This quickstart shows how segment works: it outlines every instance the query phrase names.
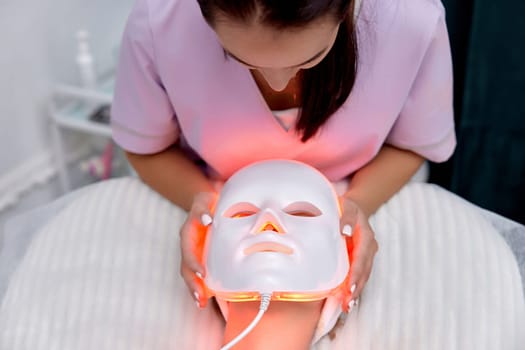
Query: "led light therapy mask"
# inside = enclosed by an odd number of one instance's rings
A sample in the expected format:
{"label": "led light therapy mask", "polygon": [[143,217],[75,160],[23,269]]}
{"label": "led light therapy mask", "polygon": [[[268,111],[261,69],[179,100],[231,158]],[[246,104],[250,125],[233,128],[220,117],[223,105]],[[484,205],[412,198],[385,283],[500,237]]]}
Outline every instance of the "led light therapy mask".
{"label": "led light therapy mask", "polygon": [[317,170],[300,162],[284,160],[269,160],[255,163],[239,170],[224,185],[215,208],[213,223],[208,231],[204,252],[204,264],[207,269],[205,283],[210,293],[223,299],[234,301],[258,299],[261,293],[272,293],[272,299],[305,301],[322,299],[336,292],[347,276],[349,267],[346,244],[339,227],[340,210],[337,197],[331,183]]}

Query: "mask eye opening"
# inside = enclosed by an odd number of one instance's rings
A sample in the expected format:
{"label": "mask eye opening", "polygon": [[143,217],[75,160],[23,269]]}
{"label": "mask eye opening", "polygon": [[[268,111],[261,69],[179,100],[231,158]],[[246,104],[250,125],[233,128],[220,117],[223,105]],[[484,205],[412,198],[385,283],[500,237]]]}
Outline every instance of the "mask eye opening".
{"label": "mask eye opening", "polygon": [[301,201],[299,202],[295,202],[288,205],[283,210],[286,214],[297,217],[317,217],[322,215],[322,211],[316,206],[309,202]]}
{"label": "mask eye opening", "polygon": [[255,215],[259,212],[259,208],[252,204],[248,202],[240,202],[234,204],[224,211],[222,216],[228,218],[236,219],[248,217]]}

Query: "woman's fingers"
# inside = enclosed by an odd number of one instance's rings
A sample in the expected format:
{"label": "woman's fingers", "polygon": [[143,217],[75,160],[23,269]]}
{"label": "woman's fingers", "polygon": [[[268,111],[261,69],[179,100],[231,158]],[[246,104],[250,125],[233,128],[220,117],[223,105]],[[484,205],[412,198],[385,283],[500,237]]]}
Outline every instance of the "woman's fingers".
{"label": "woman's fingers", "polygon": [[214,197],[212,193],[201,193],[196,196],[187,218],[180,231],[181,267],[181,274],[184,280],[196,302],[199,307],[204,307],[207,302],[203,280],[205,276],[205,270],[202,264],[202,257],[206,236],[207,228],[212,222],[212,217],[209,208],[211,207]]}
{"label": "woman's fingers", "polygon": [[180,247],[181,249],[181,274],[190,292],[195,300],[197,305],[201,307],[201,303],[203,292],[202,283],[200,286],[197,280],[198,276],[204,276],[204,269],[199,260],[197,259],[195,245],[196,240],[193,237],[197,234],[192,232],[192,220],[189,216],[181,231]]}
{"label": "woman's fingers", "polygon": [[373,263],[373,259],[361,259],[357,258],[354,262],[351,268],[350,272],[350,276],[349,282],[347,287],[349,291],[344,301],[345,305],[350,305],[351,301],[357,302],[362,291],[365,285],[369,278],[372,268]]}
{"label": "woman's fingers", "polygon": [[351,260],[350,275],[349,281],[347,286],[348,290],[343,306],[347,308],[347,312],[354,306],[355,306],[361,293],[369,278],[372,270],[374,256],[377,251],[377,243],[373,237],[359,240],[359,244],[355,244],[352,254]]}
{"label": "woman's fingers", "polygon": [[196,275],[193,271],[183,266],[181,268],[181,274],[196,304],[200,308],[205,307],[207,303],[207,296],[205,295],[205,291],[202,279]]}
{"label": "woman's fingers", "polygon": [[195,218],[189,215],[187,220],[183,226],[180,233],[180,243],[182,262],[181,266],[190,270],[194,273],[198,273],[202,276],[204,276],[205,272],[198,256],[199,250],[199,245],[202,245],[204,237],[201,237],[202,233],[199,231],[202,225],[196,222]]}
{"label": "woman's fingers", "polygon": [[374,234],[365,216],[357,205],[349,199],[343,199],[342,203],[343,213],[341,220],[341,233],[345,236],[350,262],[350,270],[346,292],[343,298],[343,310],[349,312],[357,305],[361,292],[369,278],[372,269],[374,257],[378,249]]}

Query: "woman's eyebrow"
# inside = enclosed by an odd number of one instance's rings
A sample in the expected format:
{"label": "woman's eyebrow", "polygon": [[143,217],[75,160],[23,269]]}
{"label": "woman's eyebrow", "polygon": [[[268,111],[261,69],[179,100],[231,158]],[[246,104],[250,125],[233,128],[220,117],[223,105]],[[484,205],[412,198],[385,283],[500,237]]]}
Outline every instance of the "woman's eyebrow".
{"label": "woman's eyebrow", "polygon": [[[285,68],[294,68],[302,66],[309,63],[313,61],[325,53],[328,48],[329,47],[326,47],[307,60],[297,65]],[[225,53],[237,61],[247,66],[255,68],[265,68],[263,67],[258,67],[250,64],[244,61],[237,57],[226,49],[224,49]]]}

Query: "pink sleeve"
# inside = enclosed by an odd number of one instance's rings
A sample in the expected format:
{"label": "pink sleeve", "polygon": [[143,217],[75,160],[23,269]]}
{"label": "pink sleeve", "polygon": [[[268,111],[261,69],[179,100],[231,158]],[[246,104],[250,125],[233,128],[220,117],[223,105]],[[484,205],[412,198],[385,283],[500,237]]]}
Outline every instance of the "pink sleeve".
{"label": "pink sleeve", "polygon": [[399,148],[411,150],[434,162],[441,162],[447,160],[453,153],[456,143],[454,127],[452,62],[447,30],[443,14],[437,22],[436,29],[419,68],[418,72],[402,110],[389,135],[386,142]]}
{"label": "pink sleeve", "polygon": [[116,80],[114,99],[112,104],[111,119],[113,138],[123,149],[136,153],[145,154],[159,152],[173,144],[178,138],[179,130],[173,109],[157,71],[151,30],[148,19],[148,9],[145,1],[138,1],[128,20],[122,41]]}

